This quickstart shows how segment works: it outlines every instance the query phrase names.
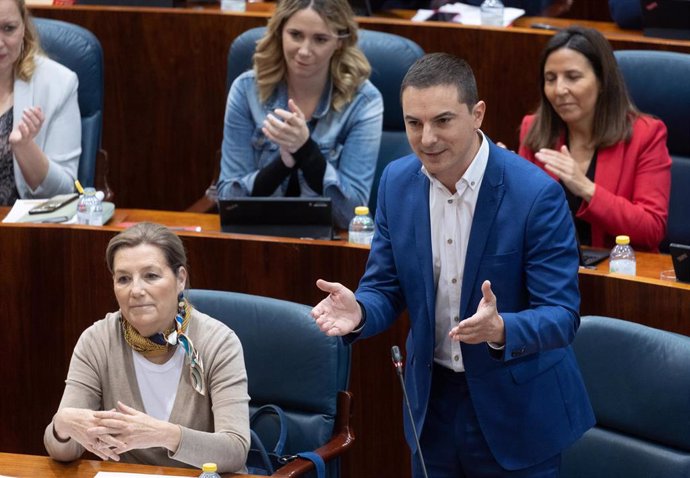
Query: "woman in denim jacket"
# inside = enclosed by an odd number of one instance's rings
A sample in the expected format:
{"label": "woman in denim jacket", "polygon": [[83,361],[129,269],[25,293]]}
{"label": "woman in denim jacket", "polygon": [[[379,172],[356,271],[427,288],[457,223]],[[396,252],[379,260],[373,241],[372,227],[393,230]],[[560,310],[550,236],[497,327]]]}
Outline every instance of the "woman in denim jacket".
{"label": "woman in denim jacket", "polygon": [[356,206],[368,204],[381,139],[383,104],[381,95],[368,79],[371,68],[363,53],[357,48],[357,28],[351,8],[346,0],[282,0],[268,23],[266,34],[257,44],[253,70],[244,73],[233,82],[227,101],[225,117],[220,180],[218,185],[219,197],[256,196],[296,196],[309,197],[326,196],[331,198],[335,224],[346,229]]}

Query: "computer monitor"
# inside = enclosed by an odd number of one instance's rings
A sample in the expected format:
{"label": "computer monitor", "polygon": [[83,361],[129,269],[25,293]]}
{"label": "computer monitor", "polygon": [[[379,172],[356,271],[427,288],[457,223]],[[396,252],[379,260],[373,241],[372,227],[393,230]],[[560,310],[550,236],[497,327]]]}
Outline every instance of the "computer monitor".
{"label": "computer monitor", "polygon": [[232,233],[275,236],[318,239],[333,239],[333,231],[332,209],[330,198],[276,197],[239,197],[219,200],[219,212],[222,231]]}
{"label": "computer monitor", "polygon": [[676,279],[681,282],[690,283],[690,245],[671,243],[669,247],[673,262]]}

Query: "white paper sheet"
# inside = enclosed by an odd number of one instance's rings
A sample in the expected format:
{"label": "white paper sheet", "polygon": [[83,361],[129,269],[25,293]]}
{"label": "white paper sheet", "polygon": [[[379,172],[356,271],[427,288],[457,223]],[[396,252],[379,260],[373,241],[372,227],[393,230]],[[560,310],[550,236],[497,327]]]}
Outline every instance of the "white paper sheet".
{"label": "white paper sheet", "polygon": [[[463,4],[458,2],[453,4],[447,4],[440,7],[439,11],[449,13],[455,13],[456,15],[451,21],[468,25],[481,25],[480,7]],[[524,15],[526,10],[516,8],[504,7],[503,26],[508,26],[516,19]],[[419,9],[411,21],[426,21],[434,14],[434,10]]]}
{"label": "white paper sheet", "polygon": [[[4,223],[14,223],[19,222],[20,219],[25,216],[32,207],[46,201],[46,199],[17,199],[15,203],[10,211],[2,221]],[[59,221],[63,224],[76,224],[77,222],[76,214],[75,214],[65,221]],[[47,220],[42,221],[38,215],[36,221],[29,221],[32,222],[55,222]],[[62,207],[66,208],[67,206]]]}
{"label": "white paper sheet", "polygon": [[15,203],[10,211],[7,215],[2,222],[5,223],[12,223],[16,222],[27,213],[31,208],[40,203],[46,201],[46,199],[35,199],[31,200],[23,199],[18,199]]}

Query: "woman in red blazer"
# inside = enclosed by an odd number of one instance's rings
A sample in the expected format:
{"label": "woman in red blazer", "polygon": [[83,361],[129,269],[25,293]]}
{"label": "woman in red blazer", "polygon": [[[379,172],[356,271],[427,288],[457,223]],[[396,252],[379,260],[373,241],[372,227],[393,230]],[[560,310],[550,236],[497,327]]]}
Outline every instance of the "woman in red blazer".
{"label": "woman in red blazer", "polygon": [[519,154],[540,166],[563,186],[582,243],[596,247],[613,247],[616,235],[625,234],[629,236],[635,249],[656,251],[665,234],[670,190],[670,173],[671,161],[666,145],[667,129],[660,120],[639,113],[629,98],[610,46],[606,39],[596,30],[579,27],[571,27],[554,34],[541,55],[541,101],[535,114],[526,116],[521,125]]}

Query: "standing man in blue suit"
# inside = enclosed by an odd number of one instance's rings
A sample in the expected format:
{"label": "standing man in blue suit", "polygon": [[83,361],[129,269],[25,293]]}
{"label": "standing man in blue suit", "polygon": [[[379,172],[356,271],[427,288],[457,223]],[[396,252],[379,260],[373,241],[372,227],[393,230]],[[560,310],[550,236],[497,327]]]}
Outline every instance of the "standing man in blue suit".
{"label": "standing man in blue suit", "polygon": [[[578,254],[572,221],[561,187],[528,162],[494,144],[480,131],[486,104],[478,99],[475,79],[468,63],[451,55],[439,53],[424,56],[410,68],[400,88],[408,138],[415,153],[389,164],[380,181],[375,234],[365,273],[355,294],[340,284],[318,280],[317,287],[330,294],[311,311],[320,329],[329,335],[344,335],[347,341],[371,336],[388,328],[407,307],[411,328],[406,344],[406,384],[416,428],[421,431],[421,446],[430,477],[558,477],[561,452],[594,424],[594,417],[571,346],[579,325]],[[414,476],[423,476],[410,424],[405,416],[406,439],[412,450]]]}

